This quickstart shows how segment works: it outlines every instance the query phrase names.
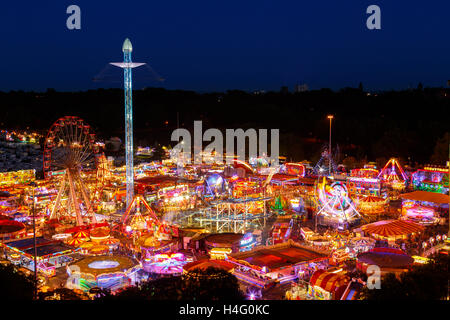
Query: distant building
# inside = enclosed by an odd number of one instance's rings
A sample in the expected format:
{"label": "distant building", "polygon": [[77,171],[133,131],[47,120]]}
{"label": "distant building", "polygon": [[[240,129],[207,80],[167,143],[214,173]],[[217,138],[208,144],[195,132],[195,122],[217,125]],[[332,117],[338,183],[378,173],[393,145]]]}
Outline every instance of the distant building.
{"label": "distant building", "polygon": [[296,84],[294,87],[294,92],[296,93],[301,92],[305,92],[309,90],[309,88],[307,84]]}
{"label": "distant building", "polygon": [[252,94],[256,95],[265,94],[265,90],[256,90],[252,92],[254,93]]}
{"label": "distant building", "polygon": [[290,92],[289,91],[289,90],[287,86],[282,86],[280,90],[280,92],[285,94]]}

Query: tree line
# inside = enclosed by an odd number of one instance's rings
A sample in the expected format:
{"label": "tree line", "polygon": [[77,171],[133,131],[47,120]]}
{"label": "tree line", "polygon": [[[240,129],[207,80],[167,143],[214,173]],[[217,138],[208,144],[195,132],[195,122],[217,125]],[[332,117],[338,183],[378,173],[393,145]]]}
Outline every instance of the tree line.
{"label": "tree line", "polygon": [[[260,94],[234,90],[225,92],[205,93],[157,88],[150,88],[134,91],[134,132],[136,144],[153,145],[157,143],[169,144],[171,132],[178,127],[191,130],[195,120],[203,120],[203,128],[217,128],[223,130],[227,128],[280,128],[280,152],[293,160],[318,160],[323,146],[327,144],[329,124],[326,114],[334,114],[332,144],[339,147],[341,158],[353,157],[359,161],[366,159],[373,161],[380,157],[396,157],[404,159],[410,163],[431,163],[442,164],[448,157],[448,127],[445,120],[450,106],[450,90],[442,88],[420,88],[412,90],[369,93],[360,88],[345,88],[339,91],[324,89],[297,93],[271,92]],[[60,92],[50,89],[45,92],[26,92],[20,91],[0,92],[0,128],[39,130],[44,133],[57,118],[68,115],[77,115],[93,127],[99,136],[106,139],[112,136],[124,137],[124,98],[122,89],[102,89],[74,92]]]}

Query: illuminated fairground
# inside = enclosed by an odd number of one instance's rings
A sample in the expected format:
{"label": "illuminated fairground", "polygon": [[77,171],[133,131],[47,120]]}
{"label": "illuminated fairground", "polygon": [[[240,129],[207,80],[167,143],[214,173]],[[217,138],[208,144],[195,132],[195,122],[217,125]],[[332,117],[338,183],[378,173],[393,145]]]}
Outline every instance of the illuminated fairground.
{"label": "illuminated fairground", "polygon": [[[290,320],[333,317],[357,318],[371,313],[382,318],[398,311],[397,320],[408,320],[407,311],[417,313],[419,306],[429,316],[442,314],[420,302],[401,306],[400,301],[450,300],[450,40],[450,0],[428,1],[266,1],[126,1],[79,1],[1,1],[2,51],[0,85],[0,301],[4,303],[4,317],[34,318],[38,315],[57,317],[94,317],[91,311],[84,306],[38,311],[39,303],[46,300],[88,300],[103,320],[120,309],[132,318],[195,319],[236,318]],[[348,311],[332,310],[333,306],[347,305],[332,300],[383,301],[395,300],[392,311],[380,305],[357,312],[352,305]],[[144,302],[143,307],[119,306],[126,300]],[[9,304],[8,300],[20,300],[18,309]],[[29,309],[23,301],[33,301]],[[311,304],[312,312],[303,312]]]}
{"label": "illuminated fairground", "polygon": [[[67,116],[56,120],[47,133],[43,145],[43,177],[38,178],[35,170],[20,170],[0,173],[0,244],[3,255],[10,263],[29,272],[36,270],[45,283],[41,288],[48,290],[58,282],[66,288],[88,293],[98,290],[108,290],[114,293],[149,280],[164,277],[181,277],[213,267],[236,276],[242,289],[261,299],[279,289],[286,300],[353,300],[359,298],[364,288],[364,280],[349,276],[355,272],[365,274],[371,264],[380,265],[383,278],[389,271],[398,275],[427,260],[430,254],[446,248],[447,235],[445,231],[448,215],[448,168],[427,166],[407,173],[398,159],[390,159],[380,170],[373,164],[345,171],[343,166],[332,167],[329,175],[323,174],[328,162],[323,160],[319,166],[313,167],[307,162],[283,162],[271,169],[266,158],[253,158],[248,161],[234,159],[228,164],[211,163],[195,164],[170,158],[135,164],[134,169],[134,193],[127,203],[127,169],[105,153],[104,146],[86,120],[74,116]],[[150,157],[150,149],[138,148],[136,153],[145,160]]]}
{"label": "illuminated fairground", "polygon": [[[134,166],[134,194],[128,204],[126,194],[126,168],[105,155],[104,146],[84,119],[70,116],[57,119],[46,134],[43,153],[43,179],[38,179],[34,169],[0,173],[0,245],[6,259],[18,267],[37,272],[47,284],[41,287],[48,291],[58,277],[63,287],[88,293],[101,289],[117,292],[145,281],[162,277],[181,277],[194,270],[205,270],[210,266],[234,275],[243,289],[262,299],[273,290],[281,290],[285,299],[357,300],[364,288],[364,281],[349,277],[351,264],[361,273],[366,273],[369,265],[378,261],[383,275],[392,272],[399,274],[425,261],[431,253],[446,247],[447,235],[440,226],[446,226],[448,213],[448,172],[438,167],[425,167],[407,174],[397,159],[391,159],[380,171],[372,163],[350,170],[332,171],[331,175],[317,175],[313,167],[306,162],[287,162],[270,169],[265,158],[254,158],[249,161],[235,160],[228,164],[189,164],[167,159],[144,162]],[[150,151],[139,148],[139,155]]]}
{"label": "illuminated fairground", "polygon": [[[197,154],[203,161],[194,161],[195,156],[171,146],[133,146],[131,68],[142,65],[131,63],[131,42],[127,39],[123,46],[125,62],[113,64],[124,69],[126,122],[124,142],[115,136],[105,144],[88,120],[73,115],[57,118],[44,134],[2,130],[3,144],[17,154],[15,144],[33,146],[25,154],[40,151],[41,167],[0,171],[0,253],[4,264],[12,265],[23,274],[34,274],[39,281],[39,293],[65,288],[92,298],[101,293],[119,296],[128,290],[140,290],[153,281],[172,279],[198,283],[199,279],[223,279],[231,276],[248,299],[331,300],[362,300],[373,266],[378,267],[383,280],[391,272],[397,277],[431,261],[436,254],[448,254],[449,167],[444,165],[412,165],[399,158],[381,158],[374,162],[339,161],[339,148],[329,145],[317,149],[318,161],[295,161],[279,154],[277,162],[264,155],[243,158],[235,154],[203,151]],[[330,133],[333,116],[329,114]],[[227,161],[216,160],[219,154]]]}

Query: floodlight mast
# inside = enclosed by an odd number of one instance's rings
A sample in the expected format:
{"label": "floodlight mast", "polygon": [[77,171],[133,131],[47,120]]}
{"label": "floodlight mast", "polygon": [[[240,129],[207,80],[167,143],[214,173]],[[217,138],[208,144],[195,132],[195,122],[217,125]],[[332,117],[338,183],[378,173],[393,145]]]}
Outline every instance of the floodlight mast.
{"label": "floodlight mast", "polygon": [[126,207],[127,209],[132,202],[134,197],[134,176],[133,153],[133,120],[132,97],[132,69],[143,65],[146,63],[133,63],[131,58],[132,46],[131,42],[127,37],[123,44],[122,49],[124,57],[124,63],[110,63],[113,65],[122,68],[124,71],[124,86],[125,108],[125,142],[126,164]]}

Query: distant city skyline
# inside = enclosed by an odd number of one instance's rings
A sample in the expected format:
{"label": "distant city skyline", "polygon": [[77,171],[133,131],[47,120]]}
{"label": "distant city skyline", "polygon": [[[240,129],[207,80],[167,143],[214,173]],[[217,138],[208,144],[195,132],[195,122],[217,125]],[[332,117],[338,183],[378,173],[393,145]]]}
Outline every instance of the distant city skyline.
{"label": "distant city skyline", "polygon": [[[382,90],[416,88],[419,83],[432,87],[445,87],[450,75],[450,44],[447,40],[449,2],[426,7],[421,1],[396,2],[381,0],[344,3],[327,0],[318,3],[255,1],[218,3],[205,1],[190,3],[175,1],[168,3],[148,3],[129,1],[127,5],[133,9],[124,11],[122,3],[79,0],[74,3],[67,1],[45,1],[27,4],[26,9],[17,3],[9,2],[3,5],[0,20],[0,31],[5,48],[0,54],[3,63],[1,67],[0,91],[21,90],[45,91],[48,87],[63,91],[87,90],[102,87],[120,87],[120,72],[116,82],[91,80],[106,67],[109,61],[121,61],[121,44],[127,36],[134,44],[133,58],[137,61],[146,61],[165,80],[160,82],[150,78],[140,79],[136,73],[135,89],[150,86],[203,92],[233,90],[256,91],[278,91],[286,85],[292,93],[295,85],[305,83],[310,90],[329,88],[335,90],[346,87],[357,87],[361,81],[366,89],[371,91]],[[381,7],[382,30],[368,30],[366,26],[366,8],[373,3]],[[67,30],[66,25],[66,7],[76,3],[81,9],[81,30]]]}

